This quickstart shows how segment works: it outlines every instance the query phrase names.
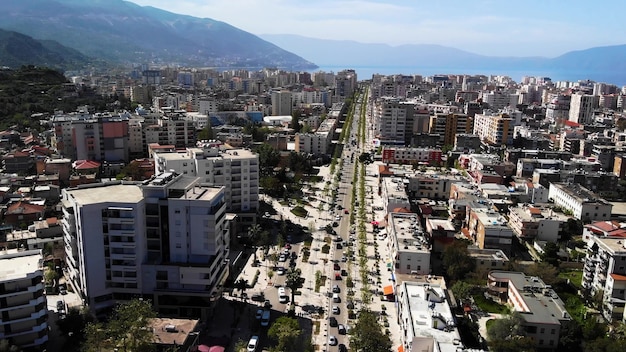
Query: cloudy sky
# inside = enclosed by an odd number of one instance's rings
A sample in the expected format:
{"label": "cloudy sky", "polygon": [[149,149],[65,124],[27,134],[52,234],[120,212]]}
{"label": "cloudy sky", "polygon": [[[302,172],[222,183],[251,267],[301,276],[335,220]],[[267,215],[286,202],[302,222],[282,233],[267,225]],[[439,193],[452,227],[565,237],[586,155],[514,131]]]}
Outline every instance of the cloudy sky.
{"label": "cloudy sky", "polygon": [[625,44],[626,23],[621,17],[624,12],[623,0],[606,0],[594,3],[587,0],[528,0],[524,1],[496,0],[281,0],[131,0],[137,5],[152,6],[176,13],[209,18],[222,21],[254,34],[295,34],[314,38],[348,40],[366,43],[384,43],[392,45],[411,44],[436,44],[453,47],[480,54],[502,56],[540,56],[553,57],[572,50],[579,50],[597,46]]}

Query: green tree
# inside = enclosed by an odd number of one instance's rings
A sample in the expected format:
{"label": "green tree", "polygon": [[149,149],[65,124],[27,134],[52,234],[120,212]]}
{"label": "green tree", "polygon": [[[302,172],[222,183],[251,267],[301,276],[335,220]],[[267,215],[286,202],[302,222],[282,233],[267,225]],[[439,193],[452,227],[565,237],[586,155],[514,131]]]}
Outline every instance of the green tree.
{"label": "green tree", "polygon": [[542,279],[543,282],[549,285],[555,286],[563,281],[558,275],[559,271],[556,267],[548,263],[544,262],[535,263],[525,268],[524,273],[530,276],[536,276]]}
{"label": "green tree", "polygon": [[151,321],[157,316],[152,309],[151,301],[135,299],[128,302],[118,305],[115,309],[111,319],[107,324],[107,331],[110,338],[119,349],[121,351],[151,351],[153,348],[153,333],[150,327]]}
{"label": "green tree", "polygon": [[198,131],[197,138],[199,140],[210,140],[214,139],[214,136],[211,123],[210,124],[210,120],[205,127],[199,133]]}
{"label": "green tree", "polygon": [[300,118],[302,114],[302,111],[298,110],[294,110],[292,113],[292,119],[290,124],[289,127],[294,130],[295,133],[299,133],[301,128],[300,122]]}
{"label": "green tree", "polygon": [[455,241],[444,250],[443,257],[443,265],[446,269],[446,273],[451,281],[455,281],[460,279],[473,270],[475,265],[474,260],[470,257],[467,249],[468,245],[468,241]]}
{"label": "green tree", "polygon": [[237,352],[245,352],[247,347],[247,342],[240,338],[237,342],[234,347],[234,351]]}
{"label": "green tree", "polygon": [[572,319],[571,320],[563,321],[561,322],[561,326],[559,334],[558,350],[564,351],[575,352],[581,351],[582,335],[582,330],[580,324],[576,320]]}
{"label": "green tree", "polygon": [[297,351],[301,351],[301,348],[299,338],[302,332],[298,323],[297,319],[284,316],[277,318],[268,331],[268,336],[277,343],[276,348],[277,350],[286,352]]}
{"label": "green tree", "polygon": [[524,333],[523,323],[523,319],[520,313],[515,312],[510,315],[501,319],[494,320],[487,328],[487,337],[490,350],[498,352],[503,352],[526,351],[530,352],[535,350],[532,338],[526,337]]}
{"label": "green tree", "polygon": [[464,281],[457,281],[452,285],[451,290],[457,300],[463,300],[468,299],[471,295],[474,289],[474,285],[472,285]]}
{"label": "green tree", "polygon": [[291,302],[293,305],[294,301],[295,294],[297,290],[297,289],[301,287],[302,283],[301,269],[297,268],[292,268],[288,270],[286,277],[286,281],[285,286],[289,288],[290,288],[291,294]]}
{"label": "green tree", "polygon": [[245,279],[241,278],[235,282],[235,288],[239,290],[242,295],[248,287],[248,281]]}
{"label": "green tree", "polygon": [[365,308],[360,311],[355,326],[351,329],[350,342],[351,351],[352,350],[363,352],[380,352],[391,351],[392,343],[389,337],[383,333],[381,325],[377,322],[377,317],[373,312],[366,308]]}
{"label": "green tree", "polygon": [[582,235],[583,229],[583,225],[582,221],[574,218],[569,218],[565,224],[564,222],[562,229],[559,234],[559,242],[566,242],[570,241],[573,237]]}
{"label": "green tree", "polygon": [[64,319],[57,320],[57,325],[62,333],[68,337],[69,343],[74,344],[84,340],[85,328],[87,324],[94,322],[94,318],[86,308],[82,310],[72,306],[68,311]]}
{"label": "green tree", "polygon": [[558,254],[560,249],[558,245],[556,243],[552,242],[547,242],[544,248],[544,252],[541,255],[541,257],[542,261],[554,266],[558,268],[559,264],[559,258]]}
{"label": "green tree", "polygon": [[110,346],[110,341],[107,341],[107,334],[106,327],[101,323],[93,322],[86,325],[85,330],[85,339],[82,350],[85,352],[99,352],[108,350],[109,344]]}

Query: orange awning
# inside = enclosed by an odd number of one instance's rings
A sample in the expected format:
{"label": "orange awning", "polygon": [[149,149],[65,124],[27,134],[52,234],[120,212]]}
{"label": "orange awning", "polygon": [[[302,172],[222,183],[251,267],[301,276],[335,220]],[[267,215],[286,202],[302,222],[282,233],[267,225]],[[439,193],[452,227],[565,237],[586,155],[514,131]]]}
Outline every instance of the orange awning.
{"label": "orange awning", "polygon": [[399,352],[403,352],[404,348],[403,349],[403,345],[400,345],[397,350]]}
{"label": "orange awning", "polygon": [[394,290],[392,285],[388,285],[383,288],[383,293],[385,296],[390,295],[394,293]]}

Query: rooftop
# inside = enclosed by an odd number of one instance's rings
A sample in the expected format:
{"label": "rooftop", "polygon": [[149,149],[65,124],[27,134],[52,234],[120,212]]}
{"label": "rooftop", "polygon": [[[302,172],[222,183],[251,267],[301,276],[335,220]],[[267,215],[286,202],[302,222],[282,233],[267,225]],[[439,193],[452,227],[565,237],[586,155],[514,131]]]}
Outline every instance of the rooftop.
{"label": "rooftop", "polygon": [[430,252],[430,246],[429,241],[419,222],[417,214],[407,213],[392,213],[389,214],[389,226],[395,236],[399,250],[418,252]]}
{"label": "rooftop", "polygon": [[20,251],[16,249],[10,250],[0,251],[0,280],[6,281],[23,278],[37,270],[42,270],[43,257],[40,250],[36,250]]}
{"label": "rooftop", "polygon": [[173,345],[183,345],[187,339],[190,333],[194,332],[198,324],[199,320],[195,319],[185,319],[163,318],[154,318],[151,323],[154,334],[154,341],[156,344]]}
{"label": "rooftop", "polygon": [[71,195],[76,203],[82,205],[103,203],[107,202],[120,203],[137,203],[143,199],[143,194],[141,188],[136,184],[112,183],[100,183],[102,184],[88,185],[91,187],[81,187],[73,189],[67,189],[66,192]]}

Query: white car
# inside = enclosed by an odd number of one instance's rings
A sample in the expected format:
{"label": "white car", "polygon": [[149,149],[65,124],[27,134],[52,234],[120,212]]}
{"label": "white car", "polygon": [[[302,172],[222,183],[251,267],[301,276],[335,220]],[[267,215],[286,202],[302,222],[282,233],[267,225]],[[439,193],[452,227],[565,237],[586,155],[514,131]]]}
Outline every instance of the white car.
{"label": "white car", "polygon": [[255,352],[257,348],[258,344],[259,337],[257,336],[252,336],[248,343],[247,348],[247,352]]}
{"label": "white car", "polygon": [[332,335],[329,338],[329,345],[332,346],[336,346],[338,343],[338,341],[336,337]]}
{"label": "white car", "polygon": [[282,255],[282,253],[279,258],[279,262],[285,262],[287,258],[286,259],[286,255]]}
{"label": "white car", "polygon": [[278,267],[277,272],[278,275],[285,275],[286,273],[286,271],[284,267]]}

